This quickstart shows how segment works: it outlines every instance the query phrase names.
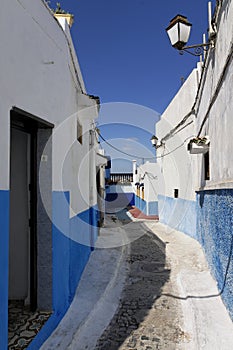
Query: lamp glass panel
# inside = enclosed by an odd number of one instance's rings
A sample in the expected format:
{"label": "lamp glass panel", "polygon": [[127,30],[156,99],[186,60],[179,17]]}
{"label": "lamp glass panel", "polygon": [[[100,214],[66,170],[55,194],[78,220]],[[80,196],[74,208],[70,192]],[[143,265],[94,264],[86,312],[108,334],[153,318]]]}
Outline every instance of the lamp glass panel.
{"label": "lamp glass panel", "polygon": [[173,46],[179,41],[180,41],[179,38],[179,32],[178,25],[180,24],[176,23],[175,25],[168,30],[167,31],[169,38],[171,42],[172,47]]}
{"label": "lamp glass panel", "polygon": [[153,138],[151,140],[152,145],[156,145],[157,143],[157,139]]}
{"label": "lamp glass panel", "polygon": [[183,23],[178,24],[180,25],[180,41],[186,44],[188,42],[190,34],[191,28],[190,24],[189,26]]}

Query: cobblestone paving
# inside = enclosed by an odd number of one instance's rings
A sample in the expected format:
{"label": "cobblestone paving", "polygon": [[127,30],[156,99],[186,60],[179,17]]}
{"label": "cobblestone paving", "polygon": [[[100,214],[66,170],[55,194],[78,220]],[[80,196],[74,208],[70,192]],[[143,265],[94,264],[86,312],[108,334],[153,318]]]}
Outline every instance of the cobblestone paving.
{"label": "cobblestone paving", "polygon": [[122,295],[118,309],[109,325],[100,338],[96,345],[95,350],[150,350],[161,349],[165,350],[182,349],[182,344],[189,342],[189,335],[184,333],[180,327],[182,323],[182,318],[179,311],[176,299],[167,297],[165,294],[173,292],[169,280],[170,270],[166,262],[165,249],[165,244],[161,241],[152,233],[141,226],[141,223],[136,222],[129,225],[137,225],[139,230],[144,230],[146,234],[132,243],[129,255],[126,258],[128,277]]}

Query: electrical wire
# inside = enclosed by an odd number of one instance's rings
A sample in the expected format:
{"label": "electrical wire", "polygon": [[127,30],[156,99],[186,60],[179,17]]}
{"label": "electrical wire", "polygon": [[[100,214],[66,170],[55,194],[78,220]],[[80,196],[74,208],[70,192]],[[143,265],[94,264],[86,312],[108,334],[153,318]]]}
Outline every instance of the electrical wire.
{"label": "electrical wire", "polygon": [[[192,108],[190,112],[186,115],[185,116],[173,129],[171,129],[169,133],[164,136],[161,140],[161,142],[163,142],[167,140],[173,136],[176,131],[176,135],[179,132],[191,123],[186,124],[188,125],[183,126],[183,124],[189,119],[189,117],[195,113],[194,108]],[[183,127],[179,130],[178,130],[182,125]]]}
{"label": "electrical wire", "polygon": [[192,135],[185,139],[181,144],[171,151],[164,154],[160,156],[150,157],[140,157],[137,155],[131,154],[123,151],[116,147],[110,143],[99,133],[98,133],[100,138],[109,146],[120,153],[124,154],[133,158],[144,159],[154,159],[163,158],[168,155],[169,155],[174,152],[178,149],[182,147],[185,143],[188,140],[193,137],[195,136],[193,135]]}
{"label": "electrical wire", "polygon": [[188,126],[194,122],[193,120],[191,121],[185,125],[183,127],[173,134],[173,136],[174,136],[180,132],[180,131],[184,129]]}
{"label": "electrical wire", "polygon": [[153,173],[147,172],[146,171],[144,175],[148,177],[149,179],[153,180],[157,179],[157,176],[154,176]]}
{"label": "electrical wire", "polygon": [[141,159],[154,159],[154,157],[140,157],[137,155],[131,154],[123,151],[116,147],[110,143],[99,133],[99,137],[109,146],[115,150],[121,153],[134,158]]}
{"label": "electrical wire", "polygon": [[195,136],[193,135],[190,136],[184,140],[181,144],[171,151],[164,154],[160,156],[155,157],[158,159],[159,158],[163,158],[168,155],[169,155],[177,150],[182,147],[185,143],[187,141],[191,138]]}
{"label": "electrical wire", "polygon": [[210,111],[212,108],[218,96],[224,80],[228,67],[233,56],[233,42],[232,42],[230,51],[228,55],[223,69],[220,77],[217,84],[216,88],[209,104],[209,106],[201,124],[200,128],[197,135],[199,137],[206,121],[208,119]]}
{"label": "electrical wire", "polygon": [[[203,82],[204,82],[207,72],[205,63],[203,64],[201,78],[198,87],[196,95],[193,106],[192,106],[191,110],[181,121],[178,125],[173,128],[170,132],[161,139],[163,141],[167,140],[173,136],[175,131],[183,124],[186,122],[186,121],[192,114],[197,115],[198,109],[199,111],[199,105],[197,108],[197,105],[200,99],[200,95],[202,94],[204,86]],[[233,43],[232,43],[229,54],[228,55],[223,69],[213,95],[210,101],[209,106],[205,115],[203,119],[199,130],[197,134],[197,137],[199,137],[207,120],[209,116],[210,111],[212,108],[218,96],[220,90],[230,62],[232,58],[233,54]],[[216,19],[219,13],[220,9],[222,5],[222,0],[218,0],[216,6],[215,13],[213,19],[213,25],[215,21],[216,23]],[[183,128],[176,132],[176,133],[180,132]],[[206,63],[207,59],[206,57],[205,61]]]}

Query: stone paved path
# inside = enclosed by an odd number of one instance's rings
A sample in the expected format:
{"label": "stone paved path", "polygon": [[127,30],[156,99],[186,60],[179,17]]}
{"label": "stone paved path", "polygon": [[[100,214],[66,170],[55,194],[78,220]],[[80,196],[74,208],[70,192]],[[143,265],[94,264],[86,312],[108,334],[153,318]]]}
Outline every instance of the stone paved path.
{"label": "stone paved path", "polygon": [[141,223],[136,222],[130,224],[138,227],[138,230],[145,231],[145,233],[142,237],[131,243],[131,247],[130,251],[126,257],[127,271],[128,274],[118,309],[108,327],[100,338],[96,346],[95,350],[113,350],[117,349],[126,350],[135,349],[140,350],[169,349],[179,349],[178,344],[188,341],[189,335],[184,332],[181,327],[182,319],[176,300],[162,295],[164,286],[166,285],[166,291],[173,292],[171,284],[169,287],[170,266],[166,265],[166,256],[165,252],[166,244],[153,234],[149,229],[145,230]]}
{"label": "stone paved path", "polygon": [[108,216],[105,227],[101,229],[101,233],[94,251],[84,272],[72,304],[66,315],[51,336],[41,348],[45,350],[158,350],[233,350],[233,324],[224,306],[215,283],[211,275],[199,243],[182,233],[154,221],[136,221],[132,222],[122,213],[118,217],[114,214]]}

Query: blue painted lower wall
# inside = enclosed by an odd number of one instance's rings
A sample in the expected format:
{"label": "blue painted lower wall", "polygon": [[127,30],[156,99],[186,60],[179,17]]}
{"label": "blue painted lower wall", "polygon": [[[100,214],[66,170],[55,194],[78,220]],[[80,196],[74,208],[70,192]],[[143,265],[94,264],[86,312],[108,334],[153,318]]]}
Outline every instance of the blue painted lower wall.
{"label": "blue painted lower wall", "polygon": [[4,350],[8,348],[8,256],[9,244],[8,240],[9,234],[9,191],[4,191],[0,190],[0,228],[1,226],[0,233],[0,349]]}
{"label": "blue painted lower wall", "polygon": [[156,202],[149,202],[147,203],[148,209],[148,215],[158,215],[158,201],[154,201]]}
{"label": "blue painted lower wall", "polygon": [[70,219],[69,214],[69,192],[53,192],[53,314],[48,321],[27,349],[33,350],[37,350],[54,330],[66,312],[72,301],[83,271],[93,248],[98,235],[98,216],[99,214],[97,206],[85,211]]}
{"label": "blue painted lower wall", "polygon": [[162,223],[181,231],[198,240],[203,247],[208,264],[214,277],[217,282],[220,293],[232,319],[233,319],[233,189],[216,189],[218,190],[202,191],[198,192],[196,202],[162,196],[159,196],[159,216]]}
{"label": "blue painted lower wall", "polygon": [[233,237],[233,189],[217,189],[219,190],[203,191],[197,193],[197,227],[198,239],[203,246],[208,263],[215,278],[218,284],[218,288],[222,294],[222,298],[227,308],[232,319],[233,319]]}
{"label": "blue painted lower wall", "polygon": [[105,202],[106,212],[112,212],[110,211],[116,208],[124,208],[130,205],[130,206],[135,205],[135,198],[134,193],[128,192],[123,192],[119,193],[107,193],[106,195]]}
{"label": "blue painted lower wall", "polygon": [[197,238],[196,231],[196,202],[194,201],[185,200],[180,198],[173,198],[160,195],[158,196],[159,208],[159,221],[175,229],[183,232],[196,239]]}
{"label": "blue painted lower wall", "polygon": [[[233,263],[232,259],[233,239],[233,189],[205,191],[197,193],[197,202],[159,196],[159,211],[160,221],[185,233],[199,240],[203,247],[210,267],[221,291],[223,300],[233,320]],[[98,207],[93,207],[69,220],[69,192],[53,192],[53,212],[55,225],[53,225],[53,303],[54,313],[28,348],[34,350],[38,349],[55,328],[63,317],[73,298],[76,288],[89,257],[93,246],[98,234]],[[0,191],[0,220],[1,224],[0,247],[0,349],[7,350],[8,316],[8,246],[9,224],[9,191]],[[145,202],[140,204],[138,196],[126,198],[140,208],[144,208]]]}
{"label": "blue painted lower wall", "polygon": [[128,206],[128,205],[133,206],[135,205],[138,208],[145,214],[148,215],[158,215],[158,203],[157,201],[151,202],[147,202],[133,193],[129,192],[129,193],[125,192],[121,192],[119,193],[108,193],[107,192],[105,202],[106,200],[106,210],[107,212],[114,208],[124,208]]}
{"label": "blue painted lower wall", "polygon": [[146,202],[141,198],[136,195],[135,196],[135,206],[139,209],[144,213],[146,214]]}
{"label": "blue painted lower wall", "polygon": [[146,201],[136,195],[135,196],[135,206],[141,210],[144,214],[149,215],[158,215],[158,203],[157,201],[149,202]]}
{"label": "blue painted lower wall", "polygon": [[[38,350],[43,343],[57,326],[67,310],[74,296],[77,286],[95,243],[98,236],[98,226],[99,212],[97,206],[83,212],[71,219],[69,217],[69,192],[53,192],[53,199],[53,275],[53,314],[48,321],[27,349]],[[9,229],[9,191],[0,191],[0,222],[1,226],[0,239],[0,350],[6,350],[8,347],[8,271]]]}

